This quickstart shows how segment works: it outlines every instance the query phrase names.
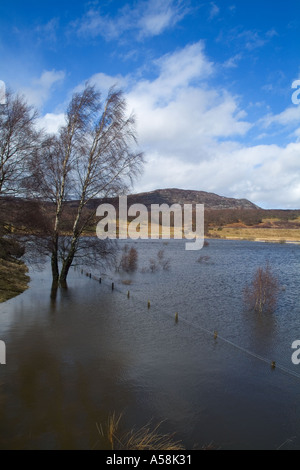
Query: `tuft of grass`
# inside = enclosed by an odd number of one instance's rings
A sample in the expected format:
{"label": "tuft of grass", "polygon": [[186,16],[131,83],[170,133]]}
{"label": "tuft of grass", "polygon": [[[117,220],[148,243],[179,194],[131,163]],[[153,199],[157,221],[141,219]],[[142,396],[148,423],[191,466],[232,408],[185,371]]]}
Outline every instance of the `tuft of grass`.
{"label": "tuft of grass", "polygon": [[108,427],[107,434],[110,445],[112,450],[116,449],[115,448],[115,441],[118,441],[117,434],[117,433],[119,426],[120,421],[122,417],[121,413],[118,418],[116,417],[115,412],[113,414],[109,416],[108,421]]}
{"label": "tuft of grass", "polygon": [[159,428],[162,423],[160,423],[151,430],[151,422],[141,428],[136,430],[134,429],[122,435],[119,431],[119,427],[122,416],[122,414],[118,416],[114,413],[109,416],[107,426],[107,437],[111,450],[166,450],[170,451],[185,450],[181,442],[174,440],[174,434],[163,434],[159,433]]}
{"label": "tuft of grass", "polygon": [[125,285],[131,285],[132,284],[132,280],[122,280],[122,284]]}
{"label": "tuft of grass", "polygon": [[175,434],[161,434],[157,432],[160,424],[153,429],[153,430],[147,425],[138,430],[134,431],[134,430],[127,434],[125,438],[125,449],[130,450],[184,450],[184,448],[181,443],[181,442],[173,440]]}

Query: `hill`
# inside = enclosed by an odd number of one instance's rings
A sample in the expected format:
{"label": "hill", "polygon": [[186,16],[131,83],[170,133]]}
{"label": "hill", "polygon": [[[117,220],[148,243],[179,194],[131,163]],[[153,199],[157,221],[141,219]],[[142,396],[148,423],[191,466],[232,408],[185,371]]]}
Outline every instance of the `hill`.
{"label": "hill", "polygon": [[[143,204],[148,208],[150,208],[151,204],[166,204],[170,205],[177,204],[204,204],[206,209],[218,210],[225,209],[260,209],[259,207],[246,199],[238,199],[221,196],[215,194],[202,191],[186,190],[171,188],[173,189],[159,189],[154,191],[128,195],[128,206],[136,203]],[[92,204],[94,207],[98,205],[102,202],[117,204],[117,198],[106,198],[104,199],[98,199],[93,201]]]}

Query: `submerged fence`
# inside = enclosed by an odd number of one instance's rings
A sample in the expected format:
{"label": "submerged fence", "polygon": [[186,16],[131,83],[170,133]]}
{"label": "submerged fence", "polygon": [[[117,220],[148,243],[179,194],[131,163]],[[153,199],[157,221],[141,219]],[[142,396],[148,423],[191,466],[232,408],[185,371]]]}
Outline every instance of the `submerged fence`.
{"label": "submerged fence", "polygon": [[[175,320],[175,323],[182,322],[196,331],[200,331],[212,337],[215,341],[219,340],[242,352],[247,355],[267,364],[274,370],[278,370],[296,378],[300,379],[300,374],[269,358],[264,357],[255,353],[220,335],[218,331],[208,329],[192,322],[182,316],[174,309],[174,314],[165,313],[164,315]],[[109,278],[105,279],[101,276],[98,277],[81,269],[81,274],[86,276],[91,279],[98,282],[99,284],[103,284],[109,287],[114,291],[125,296],[129,299],[131,298],[131,291],[127,290],[126,292],[118,287],[113,280]],[[134,297],[134,301],[141,303],[146,308],[151,309],[152,301],[148,299],[142,300]]]}

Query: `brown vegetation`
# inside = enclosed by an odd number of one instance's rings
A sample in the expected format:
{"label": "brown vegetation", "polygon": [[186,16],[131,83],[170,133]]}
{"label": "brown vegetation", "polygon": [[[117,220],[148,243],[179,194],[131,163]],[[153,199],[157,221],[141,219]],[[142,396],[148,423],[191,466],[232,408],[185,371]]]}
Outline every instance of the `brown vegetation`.
{"label": "brown vegetation", "polygon": [[29,276],[27,274],[28,270],[26,266],[20,261],[11,261],[0,259],[0,302],[4,302],[20,294],[28,288],[28,284],[30,280]]}
{"label": "brown vegetation", "polygon": [[108,438],[109,446],[111,450],[137,450],[141,451],[148,450],[166,450],[170,451],[174,450],[184,450],[183,444],[179,441],[174,441],[174,434],[161,434],[157,431],[161,425],[161,423],[151,429],[151,423],[146,425],[139,429],[129,431],[131,432],[120,433],[119,428],[122,415],[117,418],[114,412],[108,419],[107,429],[105,433],[99,429],[99,431],[103,436]]}
{"label": "brown vegetation", "polygon": [[260,314],[265,313],[272,313],[276,308],[278,296],[280,290],[278,280],[271,270],[271,269],[268,263],[265,268],[259,267],[256,272],[251,283],[247,285],[244,291],[244,299],[248,307],[256,312]]}
{"label": "brown vegetation", "polygon": [[122,257],[121,262],[121,266],[122,270],[128,273],[130,272],[134,272],[137,270],[138,264],[138,254],[137,250],[133,247],[129,249],[127,245],[124,248]]}
{"label": "brown vegetation", "polygon": [[206,231],[207,236],[213,238],[236,239],[240,239],[258,241],[273,241],[281,242],[285,241],[300,242],[300,211],[285,210],[241,210],[205,211]]}

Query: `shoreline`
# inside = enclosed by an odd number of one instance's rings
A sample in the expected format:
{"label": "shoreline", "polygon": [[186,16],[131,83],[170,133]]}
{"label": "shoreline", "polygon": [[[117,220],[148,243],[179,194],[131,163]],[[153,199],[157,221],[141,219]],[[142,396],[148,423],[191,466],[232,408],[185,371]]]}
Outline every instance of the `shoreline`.
{"label": "shoreline", "polygon": [[240,241],[244,241],[262,243],[285,244],[289,244],[300,245],[300,240],[277,239],[267,238],[252,238],[228,236],[229,237],[220,237],[208,236],[206,239],[207,241],[212,240],[223,240]]}
{"label": "shoreline", "polygon": [[5,302],[11,299],[16,297],[21,294],[29,288],[30,277],[27,275],[28,269],[24,262],[15,260],[8,260],[0,259],[0,304]]}

